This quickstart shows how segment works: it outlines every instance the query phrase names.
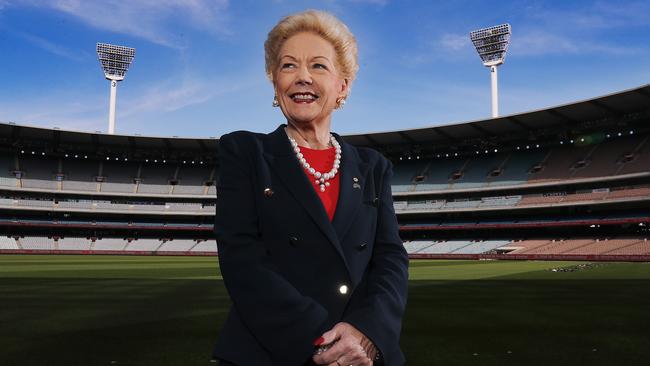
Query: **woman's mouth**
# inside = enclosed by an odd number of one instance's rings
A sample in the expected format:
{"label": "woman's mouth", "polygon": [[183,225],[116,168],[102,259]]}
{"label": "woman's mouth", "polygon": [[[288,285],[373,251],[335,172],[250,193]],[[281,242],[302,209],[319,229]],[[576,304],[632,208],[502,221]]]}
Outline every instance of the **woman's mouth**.
{"label": "woman's mouth", "polygon": [[295,93],[290,95],[290,97],[294,102],[299,103],[306,103],[306,104],[314,102],[318,97],[317,95],[309,92],[302,92],[298,93]]}

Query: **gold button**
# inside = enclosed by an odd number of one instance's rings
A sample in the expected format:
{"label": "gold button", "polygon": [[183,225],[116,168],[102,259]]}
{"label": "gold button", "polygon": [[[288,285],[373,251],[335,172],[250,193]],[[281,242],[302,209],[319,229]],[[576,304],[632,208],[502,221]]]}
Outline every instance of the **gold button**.
{"label": "gold button", "polygon": [[348,290],[348,289],[347,285],[341,285],[339,288],[339,292],[342,294],[347,294]]}

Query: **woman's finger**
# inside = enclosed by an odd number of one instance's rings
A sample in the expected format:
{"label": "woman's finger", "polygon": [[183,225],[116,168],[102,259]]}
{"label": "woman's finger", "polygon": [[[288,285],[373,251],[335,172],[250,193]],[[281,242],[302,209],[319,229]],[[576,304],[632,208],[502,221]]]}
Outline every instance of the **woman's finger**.
{"label": "woman's finger", "polygon": [[367,356],[365,352],[359,344],[357,347],[353,347],[350,351],[341,356],[337,361],[342,366],[347,366],[351,365],[358,366],[368,366],[372,364],[372,362]]}

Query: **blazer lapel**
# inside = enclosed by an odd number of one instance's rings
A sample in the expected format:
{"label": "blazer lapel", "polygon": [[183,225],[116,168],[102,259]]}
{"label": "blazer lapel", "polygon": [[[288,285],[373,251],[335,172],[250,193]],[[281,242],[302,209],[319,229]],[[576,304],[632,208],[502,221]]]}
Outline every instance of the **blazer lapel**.
{"label": "blazer lapel", "polygon": [[283,129],[285,125],[281,125],[278,129],[268,135],[267,146],[265,146],[265,157],[271,168],[276,171],[282,182],[294,197],[305,209],[309,215],[334,246],[344,262],[347,269],[347,261],[336,233],[320,200],[294,154],[294,153]]}
{"label": "blazer lapel", "polygon": [[342,153],[340,170],[340,185],[339,196],[335,213],[332,223],[336,232],[338,239],[342,240],[349,229],[362,203],[363,197],[363,192],[368,165],[364,163],[360,160],[353,147],[345,142],[337,135],[335,135],[341,146]]}

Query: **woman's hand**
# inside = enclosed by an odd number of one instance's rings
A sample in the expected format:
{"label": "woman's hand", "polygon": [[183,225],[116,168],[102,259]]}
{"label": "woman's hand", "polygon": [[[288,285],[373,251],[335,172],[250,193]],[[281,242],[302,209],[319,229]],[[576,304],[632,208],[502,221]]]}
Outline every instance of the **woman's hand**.
{"label": "woman's hand", "polygon": [[319,354],[313,355],[313,360],[317,365],[340,366],[347,366],[351,365],[358,366],[371,366],[377,351],[373,343],[362,333],[349,323],[341,322],[335,325],[332,329],[323,334],[318,345],[334,344],[329,349]]}

